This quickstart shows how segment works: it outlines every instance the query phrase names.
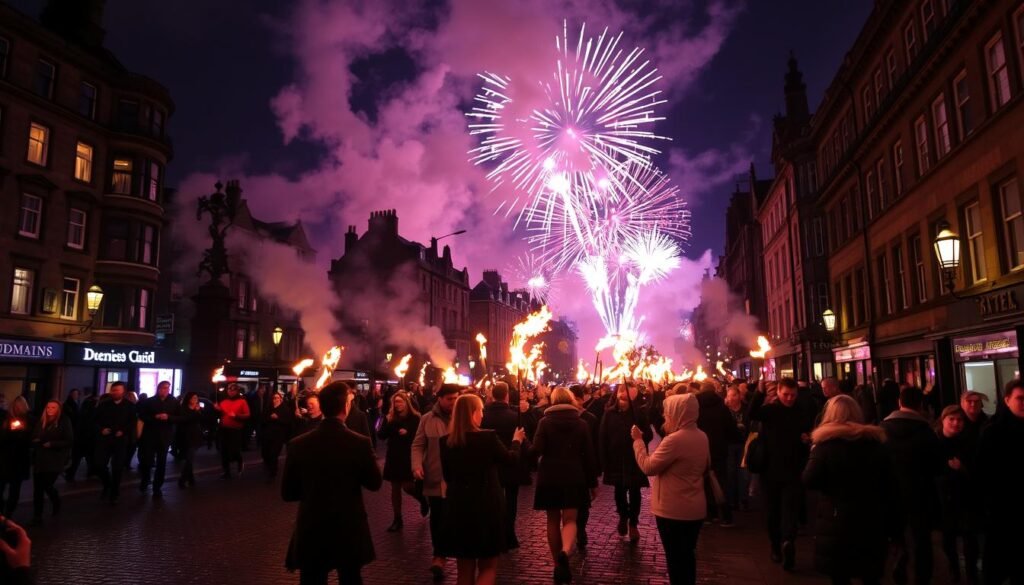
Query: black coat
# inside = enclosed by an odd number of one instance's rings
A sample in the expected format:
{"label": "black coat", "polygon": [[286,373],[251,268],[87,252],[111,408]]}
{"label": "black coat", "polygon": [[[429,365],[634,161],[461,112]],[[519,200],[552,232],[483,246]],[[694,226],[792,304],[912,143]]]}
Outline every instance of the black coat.
{"label": "black coat", "polygon": [[765,466],[762,476],[766,481],[781,482],[793,482],[799,480],[808,458],[809,448],[800,436],[806,433],[810,433],[813,417],[797,403],[788,408],[779,402],[764,405],[765,393],[756,392],[748,412],[749,420],[762,423],[759,438],[763,443]]}
{"label": "black coat", "polygon": [[716,468],[724,468],[728,457],[728,445],[738,441],[739,433],[734,417],[721,397],[713,391],[702,392],[697,394],[699,409],[697,427],[707,435],[711,460]]}
{"label": "black coat", "polygon": [[815,444],[802,475],[805,486],[824,495],[818,501],[815,543],[815,567],[824,574],[878,579],[882,575],[888,550],[888,539],[896,533],[895,511],[896,506],[891,464],[883,444],[885,434],[879,427],[860,425],[828,425],[815,432]]}
{"label": "black coat", "polygon": [[448,554],[457,558],[481,559],[494,557],[507,550],[503,491],[499,477],[499,470],[516,462],[520,454],[519,443],[512,443],[510,448],[505,446],[493,430],[466,433],[466,444],[456,447],[448,446],[448,435],[440,440],[442,471],[447,487],[443,527]]}
{"label": "black coat", "polygon": [[[143,423],[143,428],[139,443],[150,443],[156,446],[162,445],[166,446],[170,444],[174,436],[174,419],[179,407],[178,401],[172,396],[168,396],[162,400],[157,396],[153,396],[142,401],[137,405],[138,417]],[[165,420],[159,420],[154,417],[159,414],[165,414],[169,417]]]}
{"label": "black coat", "polygon": [[178,447],[187,450],[194,450],[199,448],[204,442],[203,434],[204,414],[202,407],[194,410],[189,408],[185,405],[180,405],[178,410],[173,419],[177,427],[179,440]]}
{"label": "black coat", "polygon": [[[119,404],[113,400],[109,399],[100,401],[96,407],[95,418],[95,427],[99,441],[111,441],[128,442],[132,440],[136,431],[136,405],[124,398]],[[110,430],[109,435],[103,435],[104,428]],[[119,431],[121,436],[116,436]]]}
{"label": "black coat", "polygon": [[[965,437],[963,432],[954,437],[946,437],[939,432],[938,438],[941,457],[943,462],[936,480],[943,528],[954,530],[974,530],[978,528],[977,524],[979,508],[973,484],[974,449],[969,437]],[[960,470],[953,469],[948,462],[954,458],[960,460]]]}
{"label": "black coat", "polygon": [[[264,412],[261,424],[262,439],[263,443],[272,446],[279,446],[283,445],[291,438],[295,420],[294,406],[282,401],[282,404],[275,408],[271,407],[267,408]],[[276,414],[276,418],[271,417]]]}
{"label": "black coat", "polygon": [[644,411],[634,403],[634,407],[622,412],[616,408],[605,412],[600,426],[599,455],[604,484],[629,487],[650,487],[647,475],[642,472],[636,462],[631,435],[631,428],[635,425],[642,429],[644,444],[649,443],[653,438],[653,434]]}
{"label": "black coat", "polygon": [[369,439],[372,433],[368,418],[365,412],[361,410],[353,403],[352,407],[345,422],[346,426],[352,431],[361,434]]}
{"label": "black coat", "polygon": [[1004,411],[994,416],[990,424],[982,431],[975,460],[978,483],[978,492],[982,497],[987,514],[988,530],[1002,534],[1019,534],[1024,522],[1024,507],[1013,501],[1011,496],[1024,482],[1024,468],[1021,464],[1021,447],[1024,443],[1024,419],[1017,418],[1010,411]]}
{"label": "black coat", "polygon": [[[30,475],[32,437],[34,426],[34,421],[29,414],[20,419],[13,419],[8,410],[0,418],[0,481],[23,481],[29,479]],[[11,428],[13,421],[17,421],[16,428]]]}
{"label": "black coat", "polygon": [[286,567],[292,570],[308,568],[333,569],[344,566],[364,565],[374,560],[375,554],[362,494],[363,488],[375,491],[382,486],[382,477],[369,439],[350,430],[337,419],[326,419],[314,430],[289,441],[281,487],[283,500],[290,502],[299,502],[296,524],[286,559]]}
{"label": "black coat", "polygon": [[888,436],[887,448],[894,467],[904,519],[911,522],[933,522],[938,516],[938,500],[935,480],[945,465],[938,439],[929,422],[921,415],[896,410],[880,424]]}
{"label": "black coat", "polygon": [[35,427],[33,431],[33,445],[34,449],[33,464],[35,473],[62,473],[69,462],[74,438],[73,428],[69,419],[62,416],[56,423],[43,428],[41,420]]}
{"label": "black coat", "polygon": [[530,450],[532,454],[540,458],[538,466],[537,484],[538,488],[543,486],[563,488],[593,488],[597,487],[598,464],[587,424],[580,416],[579,411],[571,405],[557,405],[549,408],[545,415],[539,422]]}
{"label": "black coat", "polygon": [[[387,441],[387,446],[383,476],[385,480],[401,482],[413,481],[411,457],[411,448],[420,420],[420,416],[409,411],[407,416],[390,421],[384,419],[379,434],[379,438]],[[404,435],[399,432],[402,428],[406,431]]]}
{"label": "black coat", "polygon": [[[484,407],[483,417],[481,425],[481,429],[493,430],[506,448],[511,448],[514,431],[519,425],[519,415],[507,402],[492,402]],[[512,486],[521,485],[524,473],[528,481],[528,470],[524,464],[523,458],[519,457],[500,468],[499,475],[502,486]]]}
{"label": "black coat", "polygon": [[68,418],[72,425],[73,429],[77,427],[79,423],[79,418],[81,410],[80,404],[69,397],[65,399],[62,408],[62,415],[67,418]]}

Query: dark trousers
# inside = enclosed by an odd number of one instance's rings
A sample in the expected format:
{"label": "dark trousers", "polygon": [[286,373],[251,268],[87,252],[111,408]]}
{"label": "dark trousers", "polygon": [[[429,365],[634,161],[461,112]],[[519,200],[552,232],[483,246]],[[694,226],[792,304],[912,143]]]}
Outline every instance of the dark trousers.
{"label": "dark trousers", "polygon": [[220,427],[221,439],[221,453],[222,467],[225,474],[230,474],[230,463],[236,462],[240,469],[242,465],[242,450],[244,430]]}
{"label": "dark trousers", "polygon": [[984,584],[989,585],[1002,585],[1008,581],[1012,585],[1024,585],[1024,564],[1020,559],[1022,540],[1020,533],[1020,526],[1006,527],[991,527],[986,535],[983,557],[983,568]]}
{"label": "dark trousers", "polygon": [[[331,570],[303,569],[300,572],[300,585],[327,585]],[[338,581],[340,585],[362,585],[363,581],[361,575],[361,567],[355,566],[353,567],[345,567],[337,569]]]}
{"label": "dark trousers", "polygon": [[931,518],[926,514],[911,514],[908,520],[904,535],[903,544],[897,556],[894,572],[900,574],[906,574],[907,566],[912,555],[914,563],[914,583],[921,585],[931,583],[933,568],[933,551]]}
{"label": "dark trousers", "polygon": [[631,524],[636,525],[638,522],[641,506],[641,487],[628,487],[616,485],[614,489],[614,495],[616,510],[620,518],[626,516]]}
{"label": "dark trousers", "polygon": [[118,497],[121,483],[122,475],[128,453],[127,441],[121,439],[105,437],[98,442],[95,459],[96,471],[102,482],[104,493],[113,498]]}
{"label": "dark trousers", "polygon": [[188,483],[195,484],[194,469],[194,460],[198,447],[196,446],[179,446],[178,457],[185,461],[179,478],[179,483]]}
{"label": "dark trousers", "polygon": [[[717,519],[726,523],[731,523],[733,518],[732,513],[732,508],[728,500],[722,504],[718,504],[715,499],[711,482],[706,479],[704,483],[707,511],[707,517],[710,519]],[[711,463],[714,471],[716,479],[720,482],[726,481],[727,475],[727,463],[725,458]],[[724,492],[725,486],[720,483],[720,486]]]}
{"label": "dark trousers", "polygon": [[76,438],[73,446],[70,464],[66,471],[65,476],[68,481],[73,481],[76,475],[82,460],[84,459],[86,463],[87,478],[95,474],[94,465],[93,461],[95,450],[94,446],[89,444],[85,441]]}
{"label": "dark trousers", "polygon": [[518,503],[519,485],[504,486],[505,502],[505,514],[506,536],[507,544],[517,542],[516,529],[516,522],[518,510]]}
{"label": "dark trousers", "polygon": [[702,520],[686,521],[669,519],[655,516],[656,524],[664,549],[671,585],[691,585],[696,583],[696,546],[699,533],[702,524]]}
{"label": "dark trousers", "polygon": [[965,573],[971,583],[978,582],[978,561],[980,557],[980,552],[978,536],[973,530],[964,530],[954,526],[943,526],[942,540],[943,549],[952,572],[959,575],[961,569],[957,543],[958,539],[962,540],[965,565]]}
{"label": "dark trousers", "polygon": [[577,542],[582,546],[586,546],[589,541],[586,530],[590,514],[590,503],[577,509]]}
{"label": "dark trousers", "polygon": [[429,525],[433,550],[432,556],[442,558],[447,556],[447,544],[444,539],[444,527],[446,508],[446,499],[441,497],[430,496],[428,497],[430,508]]}
{"label": "dark trousers", "polygon": [[762,484],[767,508],[767,525],[772,547],[778,549],[783,542],[796,540],[803,497],[803,489],[798,477],[792,481],[764,480]]}
{"label": "dark trousers", "polygon": [[6,517],[12,516],[20,500],[20,496],[22,480],[17,479],[13,480],[0,480],[0,511]]}
{"label": "dark trousers", "polygon": [[270,477],[275,477],[278,471],[279,457],[283,448],[284,443],[279,439],[264,436],[262,444],[261,453],[263,462]]}
{"label": "dark trousers", "polygon": [[152,479],[153,488],[158,491],[164,483],[169,446],[169,442],[156,439],[147,439],[140,442],[138,455],[139,463],[139,471],[143,485],[148,485],[150,481],[150,474],[155,462],[155,473]]}
{"label": "dark trousers", "polygon": [[746,469],[741,467],[744,449],[744,443],[729,445],[728,457],[724,476],[718,479],[725,482],[723,486],[729,506],[732,510],[739,509],[748,500],[749,474]]}
{"label": "dark trousers", "polygon": [[40,518],[43,516],[45,500],[44,495],[49,497],[53,507],[54,514],[59,513],[61,502],[58,492],[54,486],[58,475],[58,472],[35,472],[33,479],[33,509],[35,518]]}

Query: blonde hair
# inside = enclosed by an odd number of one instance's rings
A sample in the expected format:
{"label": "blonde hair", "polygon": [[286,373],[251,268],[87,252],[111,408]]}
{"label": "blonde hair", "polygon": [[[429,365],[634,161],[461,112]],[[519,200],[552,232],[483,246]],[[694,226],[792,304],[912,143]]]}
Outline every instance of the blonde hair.
{"label": "blonde hair", "polygon": [[819,426],[823,426],[830,423],[841,424],[855,423],[860,424],[864,423],[862,412],[856,401],[848,395],[840,394],[828,400]]}
{"label": "blonde hair", "polygon": [[407,407],[404,417],[412,415],[420,416],[420,413],[410,395],[407,391],[397,391],[391,398],[391,406],[389,412],[393,418],[395,414],[394,401],[397,398],[405,401]]}
{"label": "blonde hair", "polygon": [[31,410],[28,403],[24,396],[17,396],[12,402],[10,410],[12,416],[19,418],[24,417]]}
{"label": "blonde hair", "polygon": [[465,445],[467,433],[479,430],[473,423],[473,417],[475,413],[483,409],[483,402],[477,395],[470,393],[459,396],[455,404],[450,422],[448,435],[446,440],[448,445],[453,447]]}
{"label": "blonde hair", "polygon": [[575,398],[570,390],[564,387],[559,386],[552,391],[550,397],[550,405],[567,404],[575,405],[576,403]]}

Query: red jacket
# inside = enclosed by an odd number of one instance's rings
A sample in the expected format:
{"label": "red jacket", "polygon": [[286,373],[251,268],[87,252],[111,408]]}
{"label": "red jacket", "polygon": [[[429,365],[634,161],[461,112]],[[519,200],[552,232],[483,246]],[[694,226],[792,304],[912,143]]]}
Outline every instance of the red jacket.
{"label": "red jacket", "polygon": [[241,396],[234,399],[226,398],[219,403],[218,407],[222,414],[220,424],[222,427],[232,429],[242,429],[244,425],[244,419],[238,416],[246,418],[251,414],[246,400]]}

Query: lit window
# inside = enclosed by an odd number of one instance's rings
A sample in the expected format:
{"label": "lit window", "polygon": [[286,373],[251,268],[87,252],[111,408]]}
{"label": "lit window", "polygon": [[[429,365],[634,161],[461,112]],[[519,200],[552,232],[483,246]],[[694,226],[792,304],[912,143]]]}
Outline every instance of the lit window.
{"label": "lit window", "polygon": [[1016,270],[1024,267],[1024,213],[1018,179],[1014,179],[1002,184],[999,188],[1003,217],[1008,262],[1010,270]]}
{"label": "lit window", "polygon": [[990,91],[992,98],[992,109],[997,110],[1010,100],[1010,84],[1004,44],[1001,33],[991,39],[986,45],[985,50],[986,64]]}
{"label": "lit window", "polygon": [[77,312],[80,287],[80,282],[78,279],[65,277],[63,280],[63,287],[61,301],[60,311],[59,315],[61,319],[73,320],[77,319]]}
{"label": "lit window", "polygon": [[153,161],[149,161],[149,166],[148,170],[146,194],[149,200],[153,201],[157,201],[159,195],[160,187],[161,168],[158,162]]}
{"label": "lit window", "polygon": [[36,123],[31,123],[28,140],[27,157],[28,161],[38,165],[45,166],[48,160],[49,128]]}
{"label": "lit window", "polygon": [[937,158],[941,158],[947,154],[951,148],[951,140],[948,119],[944,94],[942,94],[932,103],[932,111],[936,146]]}
{"label": "lit window", "polygon": [[116,194],[130,195],[132,191],[133,167],[133,160],[130,158],[124,158],[120,157],[114,159],[111,184],[112,192]]}
{"label": "lit window", "polygon": [[968,250],[970,255],[972,284],[980,282],[986,279],[986,270],[984,254],[984,244],[979,203],[975,202],[964,208],[964,213],[968,242]]}
{"label": "lit window", "polygon": [[143,224],[140,228],[139,249],[137,257],[138,261],[145,264],[155,264],[155,227]]}
{"label": "lit window", "polygon": [[75,177],[76,179],[87,183],[91,182],[93,162],[93,147],[82,142],[78,142],[76,148]]}
{"label": "lit window", "polygon": [[32,308],[31,304],[34,281],[34,271],[28,269],[15,267],[14,272],[10,310],[11,313],[20,314],[29,314]]}
{"label": "lit window", "polygon": [[86,212],[80,209],[72,208],[69,211],[67,242],[68,247],[80,250],[84,248],[85,240],[85,232],[87,220]]}
{"label": "lit window", "polygon": [[953,85],[954,97],[956,105],[957,122],[958,126],[960,140],[964,140],[973,130],[974,124],[970,109],[970,95],[966,70],[960,72],[954,80]]}
{"label": "lit window", "polygon": [[246,357],[247,339],[247,329],[243,326],[238,326],[236,329],[236,335],[235,339],[236,347],[235,355],[236,359],[241,359]]}
{"label": "lit window", "polygon": [[920,116],[915,122],[915,141],[917,153],[918,176],[924,175],[930,168],[930,155],[929,151],[927,123],[924,116]]}
{"label": "lit window", "polygon": [[19,235],[31,238],[39,239],[40,234],[43,203],[41,198],[37,196],[28,194],[22,194],[19,223]]}
{"label": "lit window", "polygon": [[133,324],[139,329],[146,330],[149,328],[150,300],[150,291],[147,289],[138,289],[137,319],[133,320]]}

